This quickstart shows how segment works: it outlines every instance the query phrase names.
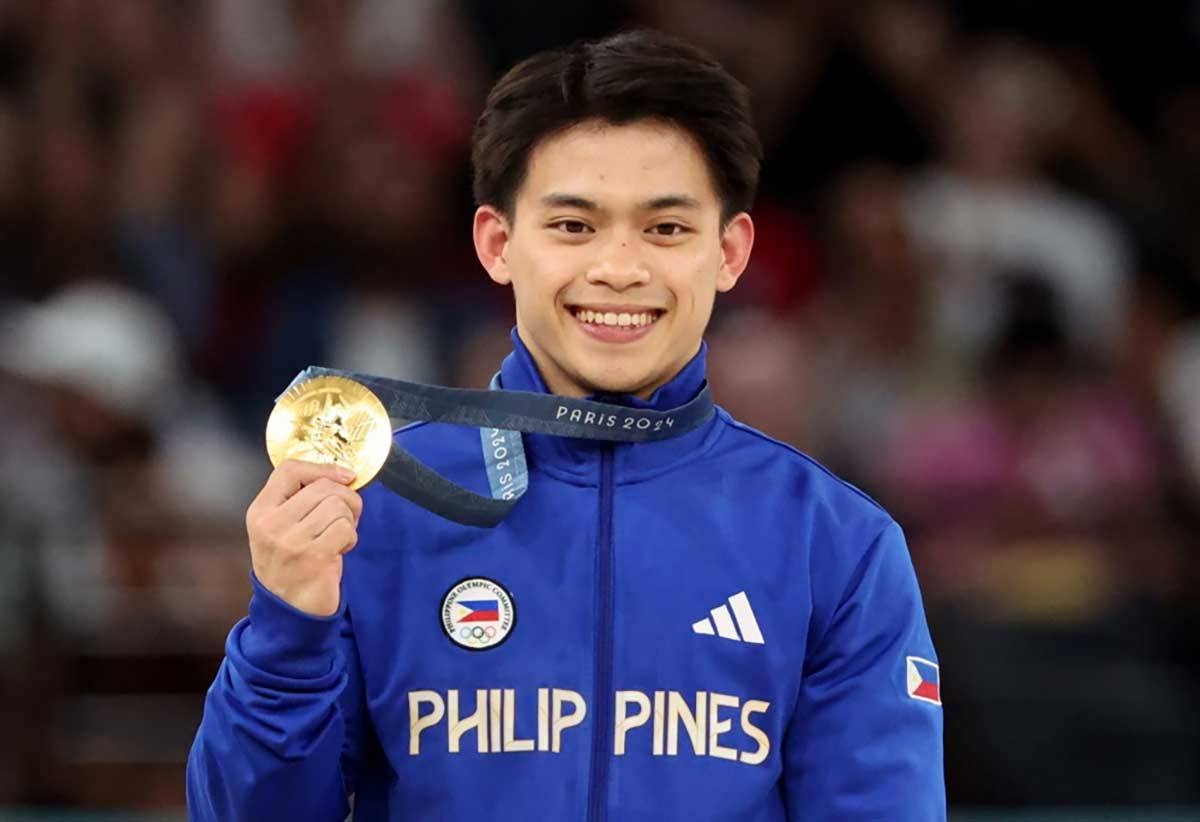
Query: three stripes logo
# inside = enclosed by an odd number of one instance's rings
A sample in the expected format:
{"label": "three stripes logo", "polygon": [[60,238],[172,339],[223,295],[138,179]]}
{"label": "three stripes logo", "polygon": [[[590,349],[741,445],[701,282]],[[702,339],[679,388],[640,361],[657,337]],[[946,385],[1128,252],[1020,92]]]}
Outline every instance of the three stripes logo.
{"label": "three stripes logo", "polygon": [[728,598],[728,602],[711,609],[710,616],[693,623],[692,630],[697,634],[722,637],[730,640],[755,644],[765,644],[760,628],[745,592],[742,591]]}

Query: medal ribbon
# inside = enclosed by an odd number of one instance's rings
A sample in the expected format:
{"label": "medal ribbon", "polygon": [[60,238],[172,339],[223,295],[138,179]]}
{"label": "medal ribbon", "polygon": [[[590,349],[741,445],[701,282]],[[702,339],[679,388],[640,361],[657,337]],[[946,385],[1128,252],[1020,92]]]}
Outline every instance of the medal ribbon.
{"label": "medal ribbon", "polygon": [[366,386],[379,398],[393,420],[442,422],[478,428],[492,496],[479,495],[439,475],[393,441],[391,454],[376,478],[393,492],[434,513],[461,524],[490,528],[501,522],[528,488],[528,473],[521,432],[565,437],[630,443],[663,440],[691,432],[709,420],[715,411],[708,383],[689,403],[667,411],[632,408],[615,404],[530,392],[499,389],[499,375],[493,378],[490,390],[461,389],[415,383],[329,368],[310,367],[301,372],[288,388],[320,376],[344,377]]}

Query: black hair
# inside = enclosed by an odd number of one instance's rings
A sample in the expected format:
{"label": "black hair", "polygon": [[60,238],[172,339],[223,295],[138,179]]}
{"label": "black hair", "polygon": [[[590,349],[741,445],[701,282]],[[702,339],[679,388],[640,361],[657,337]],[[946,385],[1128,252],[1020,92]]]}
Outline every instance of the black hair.
{"label": "black hair", "polygon": [[477,204],[491,204],[512,218],[517,191],[524,179],[530,154],[539,141],[589,119],[620,125],[642,120],[662,120],[686,130],[702,147],[722,208],[722,223],[753,205],[762,157],[762,145],[752,123],[747,89],[707,53],[677,38],[648,30],[637,30],[534,55],[513,67],[492,87],[475,128],[472,141],[473,192]]}

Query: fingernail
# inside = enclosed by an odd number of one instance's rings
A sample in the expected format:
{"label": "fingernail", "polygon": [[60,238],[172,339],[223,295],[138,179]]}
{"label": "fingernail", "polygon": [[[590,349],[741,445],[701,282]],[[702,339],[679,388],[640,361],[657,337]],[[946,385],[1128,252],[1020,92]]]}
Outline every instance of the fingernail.
{"label": "fingernail", "polygon": [[344,482],[352,482],[357,476],[355,472],[347,468],[338,465],[337,471],[337,475],[340,480]]}

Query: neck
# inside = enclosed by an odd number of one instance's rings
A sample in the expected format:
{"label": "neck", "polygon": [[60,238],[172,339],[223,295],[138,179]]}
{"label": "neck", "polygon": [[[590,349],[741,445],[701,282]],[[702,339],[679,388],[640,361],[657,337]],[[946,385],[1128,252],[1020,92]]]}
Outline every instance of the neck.
{"label": "neck", "polygon": [[633,396],[647,402],[659,388],[671,381],[694,356],[699,352],[701,345],[697,345],[682,364],[670,371],[667,375],[640,386],[615,388],[589,384],[571,377],[521,335],[521,339],[530,355],[549,392],[556,395],[581,399],[598,394],[615,394]]}
{"label": "neck", "polygon": [[577,382],[551,368],[549,368],[533,354],[535,363],[543,377],[550,392],[557,395],[575,398],[585,398],[598,394],[621,394],[635,396],[643,400],[648,400],[656,390],[669,381],[670,377],[656,381],[643,388],[627,389],[611,389]]}
{"label": "neck", "polygon": [[605,401],[637,407],[665,410],[685,404],[693,399],[705,384],[706,345],[700,341],[696,354],[665,380],[657,380],[651,384],[638,386],[633,390],[611,389],[601,386],[588,385],[556,370],[553,362],[545,362],[548,358],[536,356],[515,327],[511,333],[514,350],[501,364],[502,386],[506,388],[550,393],[577,398],[585,398],[592,394],[602,394]]}

